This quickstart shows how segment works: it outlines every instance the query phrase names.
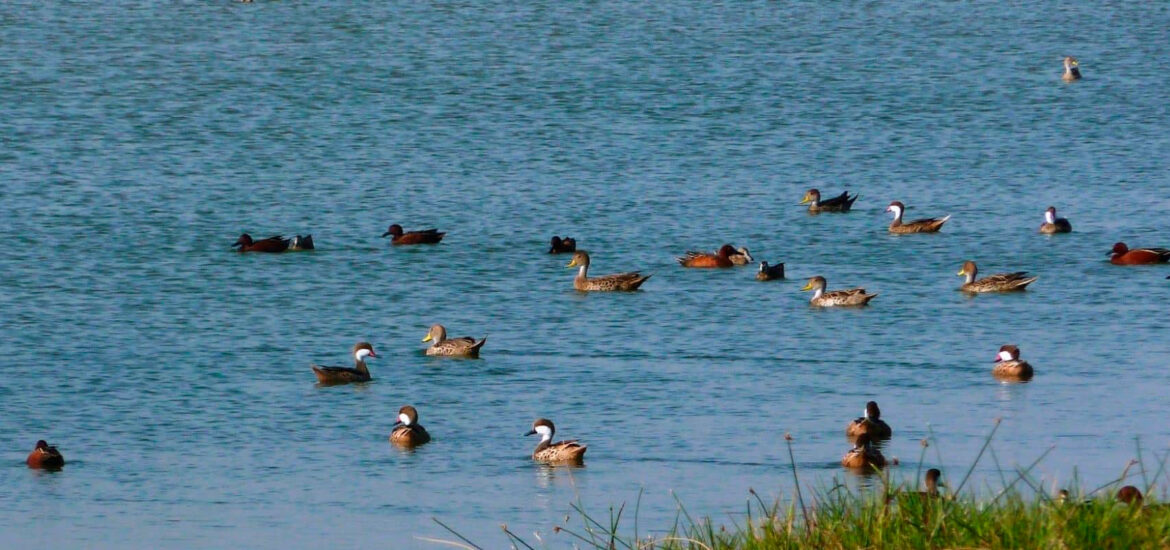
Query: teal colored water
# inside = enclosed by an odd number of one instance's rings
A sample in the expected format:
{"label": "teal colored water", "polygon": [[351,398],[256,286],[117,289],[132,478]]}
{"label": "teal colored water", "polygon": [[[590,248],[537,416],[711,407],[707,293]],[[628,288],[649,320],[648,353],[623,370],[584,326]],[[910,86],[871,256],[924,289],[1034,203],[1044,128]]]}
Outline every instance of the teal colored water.
{"label": "teal colored water", "polygon": [[[1118,239],[1135,246],[1170,246],[1170,134],[1166,133],[1170,5],[1158,3],[666,3],[531,2],[516,4],[258,1],[141,3],[7,2],[0,6],[0,215],[5,243],[0,249],[0,547],[173,548],[432,548],[418,537],[451,537],[430,520],[437,517],[488,548],[506,545],[499,523],[560,549],[572,541],[551,531],[577,498],[596,512],[641,497],[640,529],[668,528],[675,515],[675,493],[693,515],[741,514],[751,487],[767,497],[790,494],[793,480],[782,434],[792,433],[799,473],[808,486],[868,483],[840,469],[845,424],[875,398],[895,433],[884,452],[903,460],[894,477],[913,477],[921,439],[934,433],[926,463],[961,477],[997,418],[1004,419],[991,448],[1004,469],[1027,464],[1053,445],[1034,475],[1062,485],[1077,472],[1090,488],[1115,478],[1137,450],[1167,451],[1168,268],[1111,266],[1105,252]],[[573,235],[593,256],[595,274],[636,269],[655,273],[639,294],[581,295],[572,291],[568,258],[543,253],[552,234]],[[680,269],[672,257],[726,242],[748,247],[758,260],[786,262],[790,280],[759,284],[752,267],[716,272]],[[543,468],[528,460],[536,441],[522,436],[541,415],[589,446],[584,469]],[[955,291],[966,258],[987,272],[1028,270],[1041,277],[1025,294],[967,297]],[[379,352],[370,385],[318,388],[309,364],[347,364],[352,343],[368,338]],[[814,311],[798,288],[818,273],[834,288],[864,286],[880,295],[867,310]],[[438,321],[456,335],[489,336],[481,360],[428,359],[419,340]],[[319,251],[276,256],[238,255],[228,247],[245,230],[255,235],[313,233]],[[890,236],[884,207],[895,198],[912,205],[907,217],[954,215],[938,235]],[[411,453],[386,442],[399,406],[414,404],[435,441]],[[1028,385],[1001,385],[989,375],[996,350],[1017,343],[1038,374]],[[861,193],[852,214],[809,216],[797,203],[808,187]],[[393,248],[377,236],[392,222],[450,232],[438,247]],[[41,437],[59,446],[69,463],[59,474],[28,471],[23,457]],[[1049,238],[1035,233],[1049,204],[1071,219],[1076,232]],[[1067,85],[1059,78],[1062,55],[1078,55],[1086,79]],[[1000,482],[990,454],[976,471],[974,489]]]}

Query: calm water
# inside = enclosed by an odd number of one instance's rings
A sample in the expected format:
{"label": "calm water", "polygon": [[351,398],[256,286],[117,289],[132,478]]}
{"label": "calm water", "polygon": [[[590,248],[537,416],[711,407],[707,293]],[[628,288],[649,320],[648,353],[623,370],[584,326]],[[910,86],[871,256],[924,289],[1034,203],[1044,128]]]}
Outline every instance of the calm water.
{"label": "calm water", "polygon": [[[674,516],[673,490],[695,515],[741,514],[750,487],[772,497],[793,489],[782,434],[792,432],[801,478],[811,486],[858,479],[840,470],[844,424],[875,398],[896,433],[885,452],[913,464],[930,430],[937,439],[926,460],[959,478],[997,417],[1004,419],[993,448],[1001,466],[1025,465],[1055,445],[1036,473],[1066,483],[1076,469],[1091,487],[1113,479],[1135,453],[1134,437],[1159,453],[1169,444],[1167,269],[1111,267],[1104,253],[1118,239],[1140,246],[1170,246],[1169,4],[945,3],[749,3],[674,5],[535,1],[519,6],[462,3],[256,1],[138,3],[6,2],[0,5],[0,213],[6,245],[0,249],[0,484],[0,547],[122,547],[435,547],[414,537],[445,537],[434,516],[488,547],[504,546],[499,523],[565,548],[570,539],[550,533],[578,497],[595,512],[642,496],[640,527],[666,527]],[[543,254],[549,235],[569,233],[593,253],[595,273],[638,268],[655,273],[642,293],[582,296],[572,291],[567,259]],[[681,270],[672,256],[725,243],[748,246],[758,259],[788,262],[789,281],[757,283],[750,268],[716,272]],[[535,440],[521,436],[539,415],[590,446],[585,469],[542,469],[527,459]],[[1041,277],[1026,294],[967,298],[955,291],[964,259],[976,259],[983,271],[1030,270]],[[381,354],[369,385],[317,388],[309,364],[347,364],[350,345],[371,340]],[[834,288],[862,285],[881,294],[866,311],[815,311],[798,287],[818,273]],[[419,340],[435,321],[456,333],[490,336],[479,361],[427,359]],[[283,256],[237,255],[228,246],[241,233],[314,233],[318,252]],[[912,205],[908,217],[954,214],[941,235],[890,236],[883,207],[894,198]],[[398,407],[413,403],[436,440],[410,454],[386,442]],[[1039,374],[1027,385],[1000,385],[990,375],[991,359],[1002,343],[1018,343]],[[853,214],[812,217],[794,204],[812,186],[861,193]],[[391,223],[450,231],[439,247],[392,249],[377,236]],[[29,472],[22,459],[39,437],[59,445],[70,463],[60,474]],[[1048,238],[1034,233],[1049,203],[1072,220],[1076,233]],[[1059,57],[1078,55],[1086,80],[1062,84]],[[978,471],[976,488],[1000,479],[989,456]]]}

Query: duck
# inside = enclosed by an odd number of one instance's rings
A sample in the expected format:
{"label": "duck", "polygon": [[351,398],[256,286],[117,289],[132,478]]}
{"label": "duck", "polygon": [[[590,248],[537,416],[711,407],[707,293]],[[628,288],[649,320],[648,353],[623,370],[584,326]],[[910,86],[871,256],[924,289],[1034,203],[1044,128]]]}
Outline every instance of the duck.
{"label": "duck", "polygon": [[482,347],[486,342],[486,337],[478,341],[471,337],[464,337],[448,339],[445,327],[440,324],[434,324],[421,342],[434,342],[426,351],[427,356],[443,356],[478,357]]}
{"label": "duck", "polygon": [[407,405],[400,408],[398,415],[398,420],[394,425],[395,427],[389,437],[390,442],[397,445],[405,447],[412,447],[424,444],[430,441],[430,437],[425,428],[418,423],[418,416],[417,411],[412,405]]}
{"label": "duck", "polygon": [[303,236],[299,235],[299,234],[292,238],[288,250],[293,251],[301,251],[314,250],[315,248],[311,234]]}
{"label": "duck", "polygon": [[996,357],[992,375],[997,378],[1018,381],[1027,381],[1031,379],[1034,373],[1031,365],[1025,361],[1019,359],[1020,352],[1017,346],[1013,345],[1002,345]]}
{"label": "duck", "polygon": [[579,271],[574,280],[574,288],[579,291],[635,291],[652,275],[642,275],[638,272],[632,272],[613,274],[589,278],[587,273],[590,262],[590,257],[587,251],[577,250],[566,267],[569,268],[578,267]]}
{"label": "duck", "polygon": [[857,437],[854,447],[843,456],[841,463],[843,467],[855,469],[860,469],[883,468],[886,464],[886,460],[879,450],[873,447],[871,437],[865,433]]}
{"label": "duck", "polygon": [[747,265],[755,261],[746,247],[737,247],[734,254],[728,255],[733,264],[738,266]]}
{"label": "duck", "polygon": [[1067,56],[1063,58],[1064,72],[1062,75],[1062,79],[1066,82],[1070,82],[1078,80],[1082,78],[1082,76],[1079,70],[1079,62],[1075,57]]}
{"label": "duck", "polygon": [[1065,218],[1058,218],[1056,215],[1056,210],[1054,206],[1049,206],[1045,212],[1045,222],[1039,227],[1039,232],[1045,234],[1068,233],[1072,231],[1072,227],[1069,221]]}
{"label": "duck", "polygon": [[760,281],[767,281],[781,279],[785,278],[784,264],[783,262],[772,265],[765,261],[761,261],[759,270],[756,274],[756,279]]}
{"label": "duck", "polygon": [[239,252],[283,253],[289,248],[290,240],[285,239],[281,236],[273,236],[262,240],[256,241],[248,234],[244,232],[232,246],[239,247]]}
{"label": "duck", "polygon": [[551,420],[540,418],[534,421],[532,428],[526,435],[540,434],[541,439],[531,455],[533,460],[546,463],[582,463],[587,447],[578,443],[576,439],[551,443],[551,439],[555,433],[555,427]]}
{"label": "duck", "polygon": [[575,239],[568,237],[562,238],[554,235],[551,239],[550,244],[549,254],[571,253],[576,251],[576,244]]}
{"label": "duck", "polygon": [[394,224],[389,226],[388,230],[381,237],[392,236],[391,245],[435,244],[440,242],[446,233],[433,228],[424,230],[405,232],[400,224]]}
{"label": "duck", "polygon": [[850,196],[847,190],[840,195],[825,200],[821,200],[821,194],[818,189],[814,188],[808,190],[804,196],[800,204],[809,204],[808,210],[810,213],[829,212],[837,212],[844,213],[850,211],[852,204],[859,197],[856,195]]}
{"label": "duck", "polygon": [[1140,507],[1142,505],[1144,498],[1141,491],[1136,487],[1131,485],[1127,485],[1118,490],[1116,497],[1119,502]]}
{"label": "duck", "polygon": [[976,280],[977,270],[976,264],[972,261],[965,261],[957,275],[966,277],[965,281],[959,288],[962,292],[973,293],[1006,292],[1015,291],[1024,291],[1028,285],[1037,280],[1038,276],[1029,277],[1027,272],[998,273]]}
{"label": "duck", "polygon": [[728,268],[736,265],[732,259],[732,255],[740,255],[735,247],[729,244],[724,244],[714,253],[708,253],[692,251],[686,252],[685,256],[677,257],[676,260],[682,267],[695,268]]}
{"label": "duck", "polygon": [[804,291],[813,290],[814,294],[810,301],[811,305],[819,307],[850,306],[864,306],[879,294],[867,294],[864,288],[847,289],[826,292],[827,280],[821,276],[815,276],[800,290]]}
{"label": "duck", "polygon": [[874,439],[889,439],[892,435],[892,431],[888,424],[880,419],[881,413],[877,403],[873,401],[868,401],[862,416],[854,420],[847,426],[846,433],[848,438],[855,438],[863,435],[867,435]]}
{"label": "duck", "polygon": [[1110,252],[1110,263],[1117,265],[1135,265],[1165,263],[1170,262],[1170,251],[1165,248],[1146,248],[1130,249],[1124,242],[1117,242],[1113,246]]}
{"label": "duck", "polygon": [[918,491],[918,495],[928,497],[936,497],[940,496],[938,488],[940,486],[945,486],[945,484],[940,481],[941,475],[941,471],[935,468],[927,469],[924,479],[924,483],[925,489],[922,491]]}
{"label": "duck", "polygon": [[892,201],[885,211],[894,213],[894,218],[888,229],[892,233],[902,234],[915,233],[934,233],[939,231],[945,222],[952,218],[949,214],[940,218],[925,218],[903,223],[902,219],[905,209],[905,205],[899,201]]}
{"label": "duck", "polygon": [[50,445],[44,440],[38,440],[34,449],[27,457],[26,463],[29,468],[35,469],[58,470],[63,467],[65,462],[63,457],[56,447]]}
{"label": "duck", "polygon": [[355,362],[355,368],[311,365],[320,385],[335,385],[356,382],[366,382],[372,380],[365,361],[366,358],[378,358],[371,343],[362,341],[354,345],[352,351]]}

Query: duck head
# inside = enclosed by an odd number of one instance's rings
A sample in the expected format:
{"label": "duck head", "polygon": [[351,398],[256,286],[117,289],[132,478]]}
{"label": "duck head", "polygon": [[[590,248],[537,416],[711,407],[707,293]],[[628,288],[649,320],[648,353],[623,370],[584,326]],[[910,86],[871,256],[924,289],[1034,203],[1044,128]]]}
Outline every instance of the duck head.
{"label": "duck head", "polygon": [[893,201],[887,206],[886,212],[892,212],[895,219],[901,219],[902,216],[906,208],[904,204],[900,201]]}
{"label": "duck head", "polygon": [[1116,242],[1109,253],[1109,255],[1122,255],[1126,254],[1129,250],[1126,244],[1122,242]]}
{"label": "duck head", "polygon": [[806,204],[811,202],[815,203],[819,202],[821,195],[818,189],[812,188],[807,191],[801,200],[800,204]]}
{"label": "duck head", "polygon": [[237,247],[243,248],[254,244],[253,238],[249,234],[245,233],[246,234],[242,234],[232,246]]}
{"label": "duck head", "polygon": [[401,425],[410,426],[417,423],[418,417],[417,411],[413,406],[407,405],[400,408],[398,415],[398,421],[393,425],[397,427]]}
{"label": "duck head", "polygon": [[1049,206],[1045,212],[1045,222],[1051,224],[1055,223],[1056,217],[1056,210],[1054,206]]}
{"label": "duck head", "polygon": [[368,342],[358,342],[353,348],[353,354],[356,361],[361,362],[367,357],[374,358],[378,357],[375,352],[373,346]]}
{"label": "duck head", "polygon": [[805,286],[801,288],[801,291],[807,291],[811,290],[816,291],[822,291],[827,287],[827,282],[825,278],[821,276],[812,277]]}
{"label": "duck head", "polygon": [[999,351],[994,362],[1014,361],[1019,359],[1020,352],[1017,346],[1013,345],[1002,345]]}
{"label": "duck head", "polygon": [[426,335],[422,340],[422,342],[429,342],[433,341],[437,343],[446,340],[446,331],[444,326],[440,324],[436,324],[431,326]]}
{"label": "duck head", "polygon": [[869,401],[866,405],[864,415],[865,418],[871,420],[880,420],[881,413],[877,403],[874,401]]}
{"label": "duck head", "polygon": [[524,435],[529,436],[535,434],[540,434],[542,442],[550,440],[555,432],[555,427],[551,420],[541,418],[534,421],[532,428],[529,432]]}
{"label": "duck head", "polygon": [[404,233],[402,226],[398,224],[393,224],[389,226],[387,231],[381,235],[382,237],[391,236],[396,238],[402,236]]}
{"label": "duck head", "polygon": [[753,262],[754,260],[749,251],[746,247],[737,247],[735,250],[736,255],[740,255],[744,257],[747,263]]}
{"label": "duck head", "polygon": [[977,269],[976,264],[972,261],[969,260],[964,262],[960,270],[957,274],[959,276],[966,276],[969,281],[974,279],[975,275],[976,277]]}
{"label": "duck head", "polygon": [[589,265],[590,261],[589,255],[586,251],[580,250],[575,252],[571,260],[567,265],[566,268],[581,267],[585,267]]}

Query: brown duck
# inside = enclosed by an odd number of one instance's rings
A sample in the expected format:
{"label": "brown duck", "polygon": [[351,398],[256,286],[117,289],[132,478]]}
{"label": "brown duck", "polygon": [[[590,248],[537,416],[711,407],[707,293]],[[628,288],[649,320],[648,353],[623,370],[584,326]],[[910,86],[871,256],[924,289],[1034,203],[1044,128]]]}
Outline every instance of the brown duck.
{"label": "brown duck", "polygon": [[1029,277],[1027,272],[998,273],[976,280],[977,272],[976,264],[972,261],[966,261],[957,275],[966,277],[965,281],[960,287],[960,291],[971,293],[1024,291],[1028,285],[1037,280],[1037,277]]}
{"label": "brown duck", "polygon": [[993,369],[993,376],[1000,379],[1012,381],[1027,381],[1031,379],[1034,373],[1031,365],[1025,361],[1019,360],[1020,352],[1017,346],[1013,345],[1005,345],[1000,348],[995,360],[995,365]]}
{"label": "brown duck", "polygon": [[392,236],[391,244],[398,245],[433,244],[439,243],[443,238],[446,232],[440,232],[436,229],[430,229],[405,232],[400,224],[394,224],[389,226],[388,230],[381,237]]}
{"label": "brown duck", "polygon": [[248,234],[244,233],[238,239],[232,246],[239,247],[238,252],[245,252],[278,253],[288,250],[290,243],[290,239],[286,239],[280,236],[273,236],[262,240],[256,241]]}
{"label": "brown duck", "polygon": [[370,381],[371,377],[365,361],[366,357],[373,358],[378,358],[370,342],[360,342],[355,344],[352,350],[355,362],[355,368],[312,365],[312,369],[321,385],[332,385]]}
{"label": "brown duck", "polygon": [[848,212],[858,195],[850,196],[847,190],[842,194],[822,201],[821,194],[818,189],[813,188],[808,190],[804,196],[800,204],[809,204],[808,210],[810,213],[829,212]]}
{"label": "brown duck", "polygon": [[1071,223],[1065,218],[1060,218],[1056,216],[1056,208],[1050,205],[1045,212],[1045,222],[1039,227],[1039,232],[1045,234],[1068,233],[1072,231]]}
{"label": "brown duck", "polygon": [[886,460],[879,450],[873,446],[869,435],[863,434],[857,437],[854,448],[845,454],[841,461],[843,467],[855,469],[860,469],[883,468],[886,464]]}
{"label": "brown duck", "polygon": [[1064,71],[1061,78],[1066,82],[1072,82],[1082,78],[1081,72],[1079,70],[1079,62],[1075,57],[1067,56],[1063,59]]}
{"label": "brown duck", "polygon": [[830,291],[826,291],[827,281],[823,276],[815,276],[800,290],[804,291],[813,290],[814,294],[810,301],[810,305],[818,307],[864,306],[879,294],[867,294],[865,288],[858,288]]}
{"label": "brown duck", "polygon": [[915,233],[931,233],[938,232],[946,221],[950,219],[950,215],[939,218],[928,218],[920,219],[904,223],[902,219],[905,209],[905,205],[899,201],[892,201],[885,211],[894,213],[894,218],[888,229],[892,233],[902,234]]}
{"label": "brown duck", "polygon": [[689,251],[682,257],[675,258],[681,266],[691,268],[729,268],[736,265],[731,257],[740,254],[735,247],[729,244],[723,244],[714,254],[694,251]]}
{"label": "brown duck", "polygon": [[550,248],[548,252],[550,254],[572,253],[576,251],[576,244],[575,239],[568,237],[562,238],[558,236],[553,236],[550,241]]}
{"label": "brown duck", "polygon": [[549,419],[540,418],[534,422],[531,430],[526,435],[540,434],[541,439],[531,455],[534,461],[549,463],[582,463],[587,447],[579,444],[576,440],[569,440],[552,443],[551,439],[555,433],[555,427]]}
{"label": "brown duck", "polygon": [[430,441],[430,437],[425,428],[418,423],[418,415],[416,410],[413,406],[407,405],[400,408],[397,421],[389,439],[391,443],[404,447],[412,447],[424,444]]}
{"label": "brown duck", "polygon": [[482,347],[486,342],[486,337],[478,341],[471,337],[464,337],[448,339],[445,327],[440,324],[434,324],[421,342],[434,342],[426,351],[427,356],[445,356],[478,357]]}
{"label": "brown duck", "polygon": [[862,435],[867,435],[876,440],[889,439],[892,435],[892,431],[888,424],[881,420],[881,413],[877,403],[873,401],[869,401],[866,405],[863,416],[852,421],[847,427],[846,432],[847,436],[851,439],[858,437]]}
{"label": "brown duck", "polygon": [[587,275],[590,259],[588,251],[580,250],[575,252],[567,268],[579,267],[579,271],[574,280],[574,288],[579,291],[635,291],[652,275],[642,275],[638,272],[633,272],[614,274],[591,278]]}
{"label": "brown duck", "polygon": [[27,457],[26,463],[29,468],[35,469],[58,470],[64,466],[64,459],[61,453],[54,446],[50,446],[45,440],[39,440],[34,449]]}

